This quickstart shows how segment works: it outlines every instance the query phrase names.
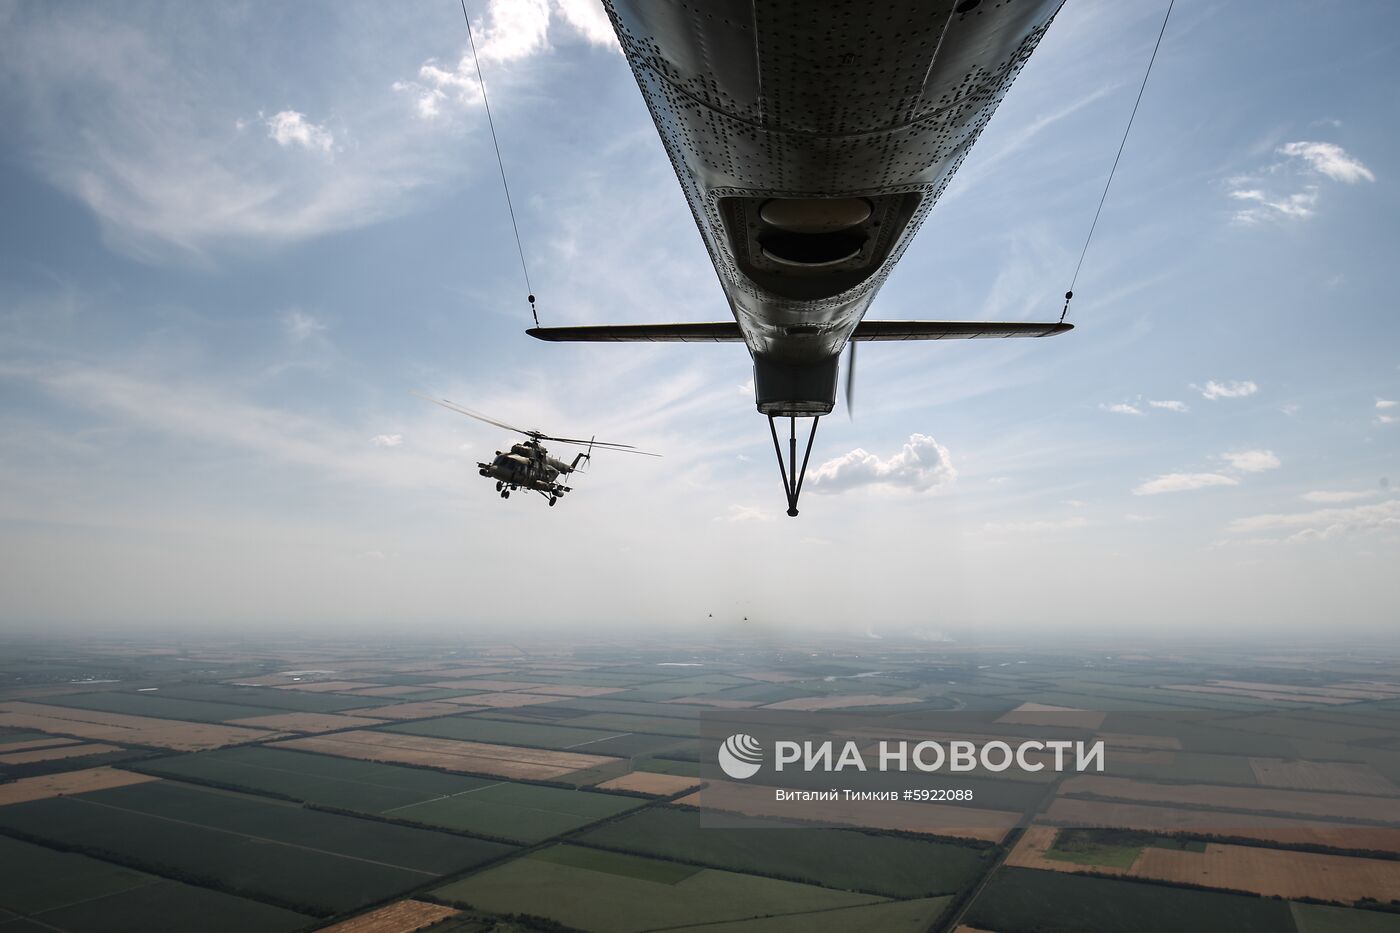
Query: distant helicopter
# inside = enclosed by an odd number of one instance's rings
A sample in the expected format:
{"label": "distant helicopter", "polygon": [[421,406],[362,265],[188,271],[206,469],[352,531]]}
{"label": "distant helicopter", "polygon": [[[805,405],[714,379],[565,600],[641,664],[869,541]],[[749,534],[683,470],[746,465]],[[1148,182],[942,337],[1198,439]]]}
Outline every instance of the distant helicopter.
{"label": "distant helicopter", "polygon": [[[477,463],[480,476],[496,479],[496,488],[502,499],[508,499],[512,490],[522,489],[536,491],[546,498],[550,507],[573,488],[559,482],[560,477],[574,473],[582,463],[590,462],[594,448],[654,457],[662,455],[635,449],[632,445],[551,436],[539,431],[521,429],[445,400],[415,393],[421,398],[480,421],[526,436],[526,440],[513,444],[509,451],[496,451],[494,461]],[[549,455],[541,440],[587,447],[585,451],[576,455],[571,463],[566,463]]]}

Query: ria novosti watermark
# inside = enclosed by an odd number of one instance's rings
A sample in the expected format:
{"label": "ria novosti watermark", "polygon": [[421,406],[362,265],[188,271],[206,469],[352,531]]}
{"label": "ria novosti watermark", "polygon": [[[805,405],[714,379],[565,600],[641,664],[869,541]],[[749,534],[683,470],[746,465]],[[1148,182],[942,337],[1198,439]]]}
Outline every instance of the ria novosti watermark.
{"label": "ria novosti watermark", "polygon": [[[1105,768],[1105,744],[1104,740],[1024,740],[1014,744],[996,739],[979,743],[968,740],[934,741],[880,740],[876,747],[872,770],[934,773],[944,771],[957,773],[979,771],[998,773],[1014,768],[1029,773],[1044,771],[1104,772]],[[872,767],[858,742],[776,740],[773,744],[773,772],[782,772],[790,766],[805,772],[819,771],[837,773],[848,770],[868,773]],[[716,758],[725,776],[743,781],[757,774],[765,762],[763,743],[747,733],[734,733],[720,744]]]}

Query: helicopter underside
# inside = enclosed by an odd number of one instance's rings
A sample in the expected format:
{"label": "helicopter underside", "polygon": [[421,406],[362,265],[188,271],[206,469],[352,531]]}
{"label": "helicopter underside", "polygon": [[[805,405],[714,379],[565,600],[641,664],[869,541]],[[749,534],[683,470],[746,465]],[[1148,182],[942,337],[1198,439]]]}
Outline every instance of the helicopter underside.
{"label": "helicopter underside", "polygon": [[510,461],[518,458],[502,457],[495,463],[478,463],[479,474],[484,477],[496,479],[496,488],[502,498],[508,498],[511,491],[523,490],[537,492],[546,498],[551,506],[561,497],[571,490],[571,488],[539,475],[533,475],[528,463],[515,464],[508,462],[502,465],[500,459]]}

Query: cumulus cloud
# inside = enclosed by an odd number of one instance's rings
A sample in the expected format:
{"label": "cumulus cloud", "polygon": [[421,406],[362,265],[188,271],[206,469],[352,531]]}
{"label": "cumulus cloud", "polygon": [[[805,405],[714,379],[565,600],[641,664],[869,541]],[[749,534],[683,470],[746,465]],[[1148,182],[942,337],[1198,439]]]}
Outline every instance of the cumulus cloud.
{"label": "cumulus cloud", "polygon": [[1252,473],[1261,472],[1278,468],[1282,465],[1280,460],[1271,450],[1247,450],[1236,452],[1230,452],[1222,455],[1232,468],[1241,472]]}
{"label": "cumulus cloud", "polygon": [[591,44],[605,47],[618,48],[618,43],[610,22],[599,0],[556,0],[556,7],[563,19]]}
{"label": "cumulus cloud", "polygon": [[[610,23],[597,0],[544,0],[490,0],[482,23],[474,23],[477,56],[484,64],[509,65],[527,59],[549,48],[552,6],[564,23],[591,44],[617,46]],[[454,66],[446,67],[436,59],[429,59],[420,67],[416,79],[395,82],[392,89],[411,95],[418,116],[431,120],[441,115],[445,104],[453,104],[463,108],[479,106],[483,100],[475,62],[469,46]]]}
{"label": "cumulus cloud", "polygon": [[370,442],[373,446],[383,448],[392,448],[400,446],[404,440],[402,434],[380,434],[371,438]]}
{"label": "cumulus cloud", "polygon": [[1142,483],[1131,491],[1134,495],[1143,496],[1185,491],[1218,486],[1234,486],[1239,484],[1239,479],[1220,473],[1171,473],[1161,475]]}
{"label": "cumulus cloud", "polygon": [[328,153],[332,151],[335,141],[333,134],[323,125],[316,124],[308,120],[303,113],[292,110],[283,110],[263,120],[268,129],[268,137],[284,148],[294,146]]}
{"label": "cumulus cloud", "polygon": [[1149,399],[1147,403],[1150,407],[1180,413],[1184,413],[1189,411],[1189,406],[1184,402],[1177,400],[1151,400]]}
{"label": "cumulus cloud", "polygon": [[1338,145],[1325,142],[1297,141],[1288,143],[1277,149],[1280,154],[1301,159],[1315,171],[1335,180],[1348,184],[1353,184],[1362,181],[1376,181],[1372,171]]}
{"label": "cumulus cloud", "polygon": [[1375,409],[1388,409],[1397,407],[1400,403],[1395,400],[1379,399],[1378,397],[1375,404]]}
{"label": "cumulus cloud", "polygon": [[1115,404],[1100,404],[1100,409],[1111,413],[1139,416],[1143,415],[1142,410],[1132,404],[1124,403],[1117,403]]}
{"label": "cumulus cloud", "polygon": [[912,435],[900,451],[885,459],[858,448],[842,456],[825,462],[812,472],[808,482],[819,492],[837,493],[861,487],[889,487],[921,492],[948,486],[955,481],[956,474],[947,449],[930,436],[917,433]]}
{"label": "cumulus cloud", "polygon": [[1235,177],[1228,181],[1227,196],[1242,205],[1232,213],[1232,221],[1245,226],[1307,218],[1315,212],[1320,196],[1319,177],[1346,184],[1376,180],[1371,170],[1337,144],[1312,141],[1295,141],[1276,148],[1275,154],[1283,157],[1253,174]]}
{"label": "cumulus cloud", "polygon": [[1190,387],[1196,390],[1205,398],[1209,400],[1242,398],[1254,395],[1258,390],[1257,384],[1249,380],[1220,383],[1210,379],[1204,386],[1192,384]]}
{"label": "cumulus cloud", "polygon": [[1328,508],[1296,513],[1264,514],[1237,519],[1227,524],[1225,531],[1229,534],[1254,536],[1255,540],[1278,542],[1324,541],[1354,534],[1388,531],[1400,531],[1400,499],[1389,499],[1383,502],[1346,508]]}

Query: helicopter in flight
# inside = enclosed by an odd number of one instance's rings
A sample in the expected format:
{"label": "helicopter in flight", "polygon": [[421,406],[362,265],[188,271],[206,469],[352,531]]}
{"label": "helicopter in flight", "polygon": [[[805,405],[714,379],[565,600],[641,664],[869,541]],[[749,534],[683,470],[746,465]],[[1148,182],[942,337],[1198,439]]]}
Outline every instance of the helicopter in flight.
{"label": "helicopter in flight", "polygon": [[[559,481],[577,471],[581,464],[590,463],[594,448],[654,457],[662,455],[639,450],[631,445],[552,436],[536,430],[521,429],[446,400],[420,395],[424,399],[477,420],[526,436],[525,440],[513,443],[508,451],[496,451],[492,462],[478,462],[479,476],[496,479],[495,487],[501,498],[508,499],[512,491],[521,489],[537,492],[546,498],[550,507],[573,488]],[[542,441],[580,446],[587,448],[567,463],[550,455]]]}

